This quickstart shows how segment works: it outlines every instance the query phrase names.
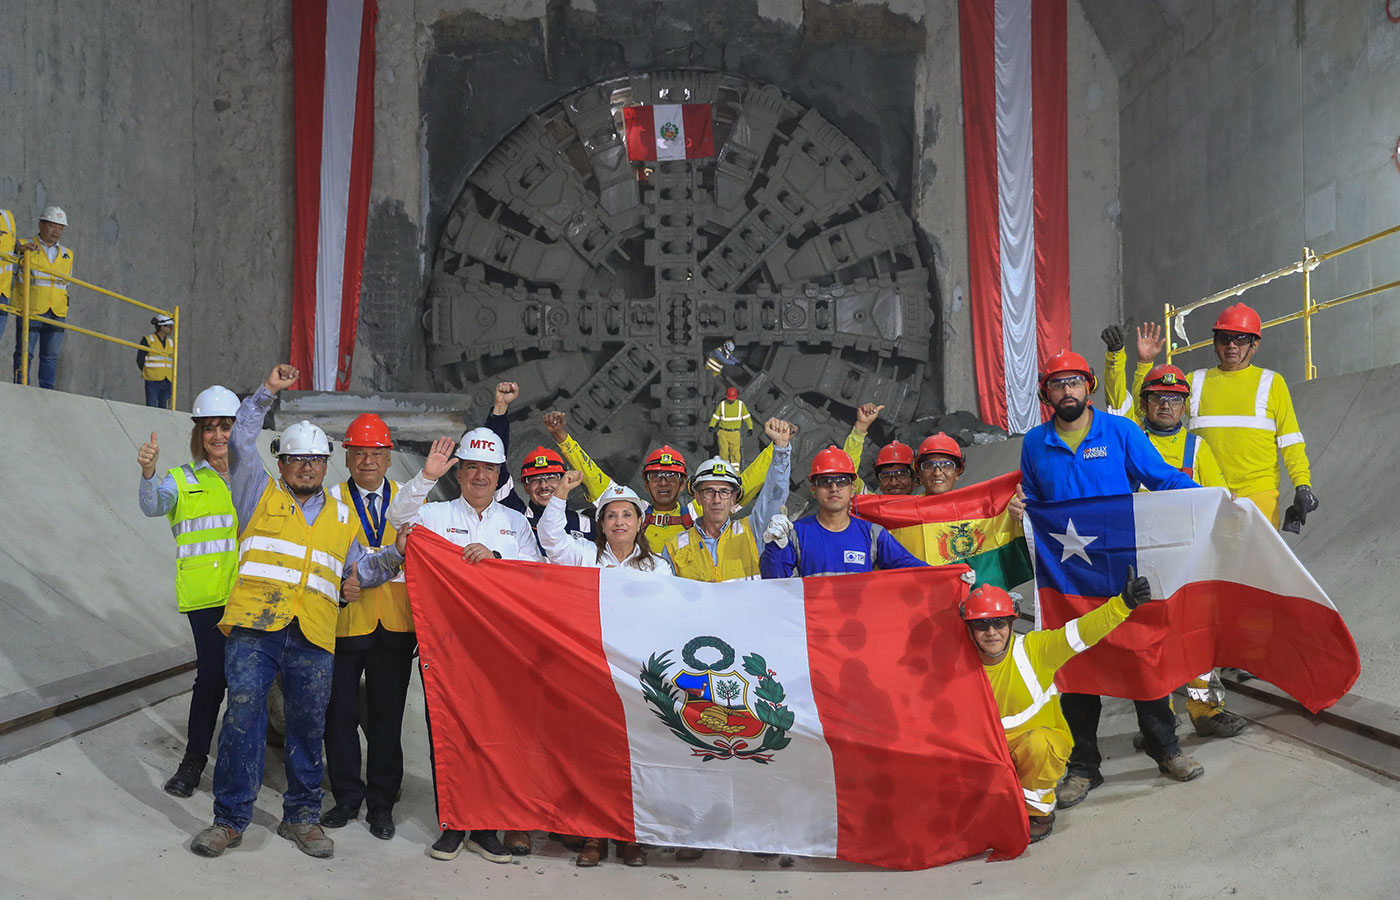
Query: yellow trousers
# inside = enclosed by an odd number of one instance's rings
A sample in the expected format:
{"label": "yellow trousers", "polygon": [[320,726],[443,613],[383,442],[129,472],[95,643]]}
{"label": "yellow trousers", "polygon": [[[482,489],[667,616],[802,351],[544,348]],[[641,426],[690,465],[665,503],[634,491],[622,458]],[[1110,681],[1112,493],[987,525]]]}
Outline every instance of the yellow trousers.
{"label": "yellow trousers", "polygon": [[717,438],[719,455],[723,457],[737,468],[741,468],[741,433],[739,429],[727,430],[722,428],[717,430]]}
{"label": "yellow trousers", "polygon": [[1055,801],[1054,787],[1065,773],[1073,742],[1068,732],[1049,727],[1038,727],[1008,735],[1010,754],[1022,785],[1028,814],[1034,816],[1047,816],[1054,812]]}
{"label": "yellow trousers", "polygon": [[1190,681],[1186,687],[1187,694],[1186,707],[1189,716],[1193,720],[1217,716],[1225,710],[1225,698],[1223,686],[1216,671],[1213,669]]}
{"label": "yellow trousers", "polygon": [[1253,502],[1277,530],[1281,524],[1279,501],[1279,493],[1277,489],[1239,498]]}

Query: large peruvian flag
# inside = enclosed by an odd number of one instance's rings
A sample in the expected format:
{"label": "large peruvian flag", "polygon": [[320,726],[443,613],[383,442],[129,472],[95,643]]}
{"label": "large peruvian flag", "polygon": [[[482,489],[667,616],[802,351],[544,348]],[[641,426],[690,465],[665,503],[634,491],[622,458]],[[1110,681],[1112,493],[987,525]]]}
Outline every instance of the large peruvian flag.
{"label": "large peruvian flag", "polygon": [[543,830],[662,844],[831,857],[907,870],[937,865],[992,850],[996,858],[1016,857],[1028,842],[1022,794],[988,683],[955,608],[967,591],[961,566],[822,578],[708,584],[622,569],[600,570],[521,562],[465,563],[459,547],[419,527],[408,542],[407,579],[420,646],[442,828]]}
{"label": "large peruvian flag", "polygon": [[373,0],[299,0],[291,5],[293,33],[295,174],[296,184],[291,361],[301,372],[298,389],[347,390],[357,327],[372,165],[376,4]]}
{"label": "large peruvian flag", "polygon": [[980,416],[987,422],[1023,434],[1044,419],[1037,393],[1037,375],[1041,362],[1071,345],[1067,184],[1066,0],[959,0],[966,168],[970,295]]}
{"label": "large peruvian flag", "polygon": [[1057,628],[1123,591],[1129,566],[1150,580],[1154,598],[1089,652],[1076,657],[1059,670],[1055,680],[1061,690],[1145,700],[1159,698],[1215,666],[1239,667],[1287,692],[1314,713],[1335,703],[1352,687],[1361,669],[1356,644],[1336,608],[1254,503],[1232,500],[1222,488],[1203,488],[1028,504],[1037,588],[1039,628]]}
{"label": "large peruvian flag", "polygon": [[659,104],[625,107],[623,111],[628,158],[633,161],[658,161],[711,157],[715,154],[711,104]]}

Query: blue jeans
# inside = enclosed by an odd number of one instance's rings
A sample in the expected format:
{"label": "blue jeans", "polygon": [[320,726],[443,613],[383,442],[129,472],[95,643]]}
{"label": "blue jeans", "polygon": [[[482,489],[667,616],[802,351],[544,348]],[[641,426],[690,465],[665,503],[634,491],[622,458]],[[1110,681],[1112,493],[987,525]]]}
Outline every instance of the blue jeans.
{"label": "blue jeans", "polygon": [[172,383],[166,379],[157,381],[144,381],[145,391],[145,406],[150,407],[169,409],[172,389]]}
{"label": "blue jeans", "polygon": [[[39,344],[38,357],[38,383],[41,388],[54,389],[59,352],[66,334],[64,329],[49,323],[37,321],[30,321],[29,354],[32,363],[35,353],[36,344]],[[18,319],[16,325],[15,351],[13,360],[14,382],[21,383],[23,330],[23,319]],[[44,315],[59,322],[65,322],[67,318],[49,313]]]}
{"label": "blue jeans", "polygon": [[287,788],[283,796],[283,819],[292,824],[319,824],[322,804],[322,744],[326,710],[332,684],[333,654],[307,641],[295,619],[288,627],[271,633],[240,627],[233,628],[225,644],[225,675],[228,687],[227,704],[214,774],[214,822],[241,833],[248,827],[263,776],[267,723],[266,698],[273,679],[280,671],[286,711],[285,764]]}

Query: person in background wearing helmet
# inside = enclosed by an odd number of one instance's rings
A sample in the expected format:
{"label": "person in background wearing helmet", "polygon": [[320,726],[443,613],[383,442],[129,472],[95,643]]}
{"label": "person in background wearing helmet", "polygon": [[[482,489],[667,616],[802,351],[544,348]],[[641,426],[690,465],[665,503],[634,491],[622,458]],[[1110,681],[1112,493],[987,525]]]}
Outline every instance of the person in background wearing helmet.
{"label": "person in background wearing helmet", "polygon": [[[622,485],[611,485],[595,502],[597,528],[591,538],[570,534],[567,530],[567,500],[569,492],[583,482],[583,475],[575,470],[564,474],[539,521],[537,533],[549,561],[554,564],[601,568],[629,568],[668,576],[673,574],[669,562],[649,546],[642,528],[646,506],[634,490]],[[595,867],[608,853],[608,838],[563,837],[565,845],[578,851],[575,864],[580,867]],[[629,866],[643,866],[647,863],[643,848],[636,842],[614,841],[619,861]]]}
{"label": "person in background wearing helmet", "polygon": [[[1285,378],[1273,370],[1251,365],[1263,336],[1259,313],[1241,302],[1224,309],[1213,325],[1214,349],[1218,362],[1217,368],[1195,370],[1187,376],[1191,387],[1189,406],[1192,429],[1210,444],[1230,489],[1243,499],[1252,501],[1275,526],[1296,534],[1319,504],[1311,489],[1310,462]],[[1280,452],[1295,490],[1292,504],[1280,516],[1278,462]],[[1164,345],[1157,325],[1145,340],[1139,342],[1139,366],[1154,360]]]}
{"label": "person in background wearing helmet", "polygon": [[[37,237],[17,246],[19,252],[27,254],[31,272],[28,305],[30,316],[41,316],[52,321],[36,320],[30,322],[28,353],[32,364],[38,346],[38,383],[41,388],[52,389],[55,383],[58,359],[66,331],[52,322],[65,322],[68,311],[68,282],[64,279],[72,275],[75,253],[58,242],[67,224],[66,213],[60,208],[50,205],[40,215]],[[16,327],[16,341],[13,367],[15,384],[23,381],[23,323]],[[21,286],[15,289],[17,305],[23,307],[24,300]]]}
{"label": "person in background wearing helmet", "polygon": [[276,832],[315,858],[331,858],[335,846],[319,824],[322,804],[322,744],[332,676],[338,614],[341,603],[357,601],[361,588],[376,587],[395,575],[402,564],[402,554],[393,548],[369,555],[358,540],[359,525],[350,509],[329,495],[322,485],[331,449],[323,430],[305,421],[285,428],[275,447],[280,478],[274,480],[263,467],[255,444],[276,393],[296,382],[298,371],[283,363],[273,369],[262,386],[239,405],[229,440],[229,481],[240,530],[238,573],[218,627],[225,633],[225,670],[228,698],[214,774],[214,823],[197,834],[189,847],[195,854],[212,857],[240,844],[262,782],[267,722],[266,696],[275,676],[281,675],[286,717],[283,819]]}
{"label": "person in background wearing helmet", "polygon": [[764,579],[844,574],[894,568],[927,567],[926,563],[911,554],[881,526],[851,517],[850,508],[854,493],[855,467],[849,456],[841,449],[832,446],[815,454],[809,476],[818,509],[815,514],[791,521],[781,513],[773,516],[763,534],[765,544],[760,561],[761,574]]}
{"label": "person in background wearing helmet", "polygon": [[137,365],[142,374],[145,390],[145,406],[150,407],[170,409],[174,370],[174,342],[172,337],[174,325],[173,317],[160,315],[150,319],[155,332],[142,338],[140,344],[144,349],[137,351]]}
{"label": "person in background wearing helmet", "polygon": [[722,345],[710,353],[706,361],[706,368],[714,378],[719,376],[725,366],[739,365],[741,361],[735,356],[736,348],[734,340],[725,340]]}
{"label": "person in background wearing helmet", "polygon": [[[14,304],[13,280],[17,269],[15,263],[9,257],[14,257],[16,253],[17,230],[12,212],[7,209],[0,209],[0,306]],[[0,336],[3,336],[8,314],[6,310],[0,308]]]}
{"label": "person in background wearing helmet", "polygon": [[[527,518],[518,511],[507,507],[496,499],[500,470],[506,461],[503,441],[495,432],[483,427],[467,431],[457,445],[447,436],[435,440],[422,469],[395,496],[388,509],[389,524],[403,532],[420,525],[463,548],[463,559],[472,564],[491,558],[542,562],[546,561]],[[494,863],[509,863],[520,847],[527,854],[531,846],[526,832],[506,831],[510,847],[498,838],[495,830],[476,830],[444,829],[429,851],[432,859],[455,860],[465,843],[466,848]],[[436,483],[456,464],[460,496],[452,501],[424,503]],[[436,764],[433,759],[435,784]]]}
{"label": "person in background wearing helmet", "polygon": [[914,453],[913,448],[895,439],[878,451],[874,467],[880,495],[912,495],[914,491]]}
{"label": "person in background wearing helmet", "polygon": [[[530,523],[543,554],[549,555],[538,532],[543,515],[551,499],[557,495],[561,478],[566,470],[563,458],[558,452],[539,445],[527,453],[522,462],[521,480],[525,501],[514,494],[502,501],[504,505],[522,512]],[[564,509],[564,530],[570,536],[592,542],[595,531],[593,520],[576,510]]]}
{"label": "person in background wearing helmet", "polygon": [[955,489],[958,480],[965,468],[965,458],[958,442],[941,431],[928,437],[920,444],[915,459],[915,468],[925,495],[939,495]]}
{"label": "person in background wearing helmet", "polygon": [[1130,566],[1124,592],[1058,629],[1017,635],[1011,629],[1016,617],[1015,602],[1003,588],[988,584],[977,586],[958,608],[988,677],[1009,745],[1012,761],[1021,781],[1029,819],[1030,842],[1040,841],[1052,832],[1056,802],[1055,788],[1066,768],[1073,741],[1054,682],[1055,673],[1070,659],[1097,643],[1129,617],[1134,608],[1153,599],[1147,578],[1135,576]]}
{"label": "person in background wearing helmet", "polygon": [[239,402],[236,394],[221,386],[210,386],[196,397],[191,412],[190,463],[169,470],[157,481],[158,440],[155,432],[138,450],[137,459],[142,471],[137,497],[144,516],[167,516],[176,545],[176,596],[179,612],[187,617],[196,650],[196,675],[190,699],[185,753],[174,774],[164,785],[164,791],[178,797],[190,797],[198,785],[207,759],[225,692],[224,659],[225,634],[218,628],[237,570],[238,521],[228,483],[228,444]]}
{"label": "person in background wearing helmet", "polygon": [[[358,602],[345,606],[338,617],[331,691],[326,714],[325,747],[327,773],[335,804],[321,816],[325,828],[339,828],[358,818],[361,803],[366,804],[368,829],[374,837],[389,841],[396,831],[392,813],[403,779],[402,723],[417,642],[402,568],[385,585],[362,589]],[[403,486],[387,478],[393,444],[388,426],[376,415],[366,412],[351,422],[343,442],[349,479],[330,488],[330,495],[353,510],[359,525],[359,542],[371,552],[395,546],[397,533],[387,520],[388,505]],[[359,687],[363,675],[367,713],[361,723],[359,711]],[[362,779],[359,730],[362,725],[366,740],[365,774]]]}
{"label": "person in background wearing helmet", "polygon": [[741,466],[742,428],[746,425],[750,434],[753,434],[753,420],[747,407],[739,397],[738,388],[731,386],[726,389],[725,397],[717,406],[709,423],[709,428],[717,434],[718,455],[724,457],[737,468]]}
{"label": "person in background wearing helmet", "polygon": [[[687,470],[684,456],[670,445],[663,445],[647,454],[642,466],[643,487],[651,502],[646,517],[646,534],[651,547],[663,547],[674,537],[682,533],[701,517],[700,505],[695,499],[685,503],[682,498]],[[568,432],[565,413],[551,410],[543,416],[544,425],[558,445],[568,467],[579,471],[584,475],[583,488],[589,503],[594,502],[608,486],[614,483],[613,479],[598,466]],[[770,444],[743,470],[741,494],[737,505],[747,506],[762,488],[773,457],[773,450]]]}
{"label": "person in background wearing helmet", "polygon": [[[1141,484],[1154,491],[1199,487],[1191,478],[1166,463],[1137,425],[1121,416],[1095,414],[1088,397],[1098,386],[1093,370],[1079,354],[1063,350],[1048,361],[1040,377],[1040,399],[1054,410],[1053,419],[1031,430],[1023,438],[1021,458],[1022,488],[1027,501],[1053,501],[1131,493]],[[1089,791],[1103,782],[1097,736],[1101,702],[1099,695],[1065,694],[1061,704],[1075,742],[1061,794],[1059,804],[1066,809],[1082,801]],[[1148,701],[1134,701],[1146,753],[1157,762],[1160,771],[1182,782],[1201,776],[1203,768],[1179,748],[1169,697]]]}

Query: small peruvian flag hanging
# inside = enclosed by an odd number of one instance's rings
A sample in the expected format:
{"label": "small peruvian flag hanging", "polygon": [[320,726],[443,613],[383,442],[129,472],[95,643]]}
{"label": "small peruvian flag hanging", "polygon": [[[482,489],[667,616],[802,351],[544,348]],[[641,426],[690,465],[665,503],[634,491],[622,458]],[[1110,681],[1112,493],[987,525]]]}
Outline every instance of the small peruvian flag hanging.
{"label": "small peruvian flag hanging", "polygon": [[671,160],[701,158],[714,156],[713,130],[710,104],[660,104],[627,107],[623,108],[628,156],[633,161]]}

